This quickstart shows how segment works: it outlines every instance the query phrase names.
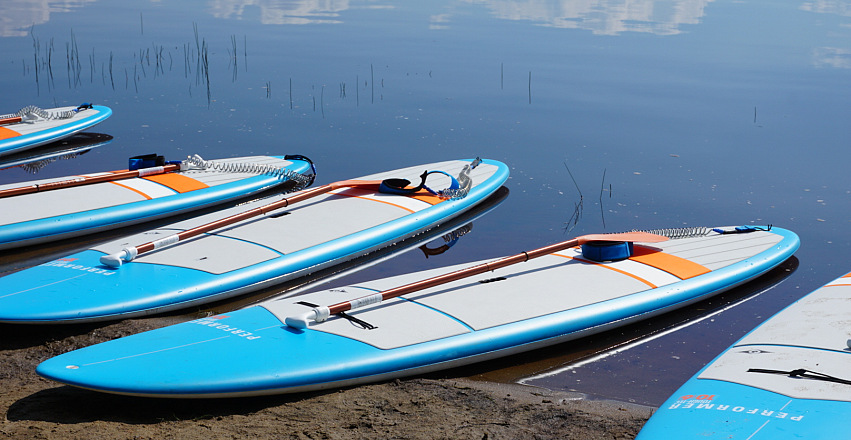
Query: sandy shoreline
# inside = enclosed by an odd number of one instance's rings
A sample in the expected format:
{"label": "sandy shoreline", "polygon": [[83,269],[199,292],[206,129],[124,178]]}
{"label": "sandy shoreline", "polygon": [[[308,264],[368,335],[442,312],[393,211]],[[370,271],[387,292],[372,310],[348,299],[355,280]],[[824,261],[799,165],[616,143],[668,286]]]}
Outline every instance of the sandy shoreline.
{"label": "sandy shoreline", "polygon": [[34,369],[42,360],[73,349],[170,324],[169,317],[127,321],[104,326],[0,326],[3,337],[0,343],[0,404],[4,417],[0,427],[0,439],[239,439],[341,439],[364,438],[466,439],[555,438],[586,439],[632,439],[652,412],[654,408],[626,403],[582,399],[582,395],[551,391],[529,386],[458,379],[413,378],[345,389],[305,394],[272,396],[257,398],[184,400],[138,398],[103,394],[61,385],[36,376]]}

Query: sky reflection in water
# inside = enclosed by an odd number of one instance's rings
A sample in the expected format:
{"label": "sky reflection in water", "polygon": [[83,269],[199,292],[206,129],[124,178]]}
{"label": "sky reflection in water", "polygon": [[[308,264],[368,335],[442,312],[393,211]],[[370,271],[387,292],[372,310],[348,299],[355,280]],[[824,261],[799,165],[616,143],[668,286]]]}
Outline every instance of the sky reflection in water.
{"label": "sky reflection in water", "polygon": [[[344,280],[348,281],[515,253],[584,233],[669,227],[772,223],[796,231],[802,238],[799,269],[770,292],[719,315],[705,329],[677,331],[653,361],[654,384],[662,397],[729,343],[791,301],[848,270],[849,240],[848,114],[851,55],[851,2],[845,1],[459,1],[398,2],[382,1],[10,1],[0,5],[0,83],[4,92],[4,114],[30,104],[46,107],[92,102],[113,107],[114,116],[94,130],[114,136],[114,142],[73,160],[57,161],[38,172],[45,177],[124,167],[127,157],[155,151],[175,160],[196,152],[209,159],[256,154],[305,154],[318,163],[320,183],[446,158],[485,156],[511,165],[510,197],[446,254],[426,260],[412,253]],[[591,392],[611,382],[613,365],[583,367],[581,387],[567,380],[565,386]],[[0,183],[33,178],[20,169],[0,171]],[[641,359],[629,358],[633,370]],[[582,204],[581,217],[571,217]]]}

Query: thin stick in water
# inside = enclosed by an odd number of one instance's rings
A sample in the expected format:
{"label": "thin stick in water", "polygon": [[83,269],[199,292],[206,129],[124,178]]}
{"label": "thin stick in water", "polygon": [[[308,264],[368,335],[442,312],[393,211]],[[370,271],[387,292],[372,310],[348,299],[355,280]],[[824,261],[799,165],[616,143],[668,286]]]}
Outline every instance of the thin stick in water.
{"label": "thin stick in water", "polygon": [[605,230],[606,226],[603,204],[603,198],[602,196],[604,191],[605,185],[606,168],[604,170],[601,185],[599,200],[601,212],[602,225]]}
{"label": "thin stick in water", "polygon": [[575,228],[582,215],[584,204],[584,198],[580,188],[565,161],[564,165],[576,188],[578,192],[580,197],[579,202],[574,204],[574,211],[566,223],[565,221],[564,233],[568,232]]}
{"label": "thin stick in water", "polygon": [[110,78],[111,86],[114,91],[115,89],[113,75],[113,55],[112,51],[110,51],[109,62],[109,70],[108,68]]}

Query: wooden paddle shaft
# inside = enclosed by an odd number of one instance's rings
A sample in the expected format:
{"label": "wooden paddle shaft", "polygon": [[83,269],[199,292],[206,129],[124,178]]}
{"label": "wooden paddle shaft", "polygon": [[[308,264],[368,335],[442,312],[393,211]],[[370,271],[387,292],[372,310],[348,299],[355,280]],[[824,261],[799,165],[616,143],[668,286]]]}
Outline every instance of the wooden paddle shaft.
{"label": "wooden paddle shaft", "polygon": [[599,241],[614,242],[643,242],[652,243],[666,241],[669,237],[641,231],[622,233],[598,234],[586,235],[508,257],[416,282],[328,306],[321,306],[315,307],[310,311],[300,315],[290,316],[285,319],[286,325],[298,329],[306,329],[309,325],[309,321],[322,322],[328,319],[332,315],[378,303],[399,296],[494,270],[566,249],[587,243]]}
{"label": "wooden paddle shaft", "polygon": [[[617,242],[644,242],[651,243],[669,240],[666,236],[640,231],[632,232],[584,235],[573,239],[557,243],[490,262],[482,264],[380,292],[329,306],[314,309],[317,320],[324,320],[327,316],[355,309],[410,293],[494,270],[590,242],[600,241]],[[294,326],[305,325],[304,317],[292,320]],[[320,314],[327,309],[328,315]]]}
{"label": "wooden paddle shaft", "polygon": [[365,187],[374,188],[381,183],[376,181],[347,180],[318,187],[298,193],[290,197],[256,208],[211,222],[164,238],[136,246],[137,254],[151,251],[226,226],[279,209],[286,207],[290,204],[302,201],[342,187]]}
{"label": "wooden paddle shaft", "polygon": [[356,300],[339,303],[329,306],[329,312],[333,315],[367,305],[394,298],[403,295],[472,276],[488,272],[572,247],[579,245],[581,241],[577,238],[496,260],[434,277],[383,291],[377,294],[368,296],[361,301]]}
{"label": "wooden paddle shaft", "polygon": [[139,254],[150,251],[229,225],[288,206],[290,202],[295,202],[306,198],[315,196],[333,189],[330,185],[325,185],[288,198],[221,219],[184,231],[162,239],[153,241],[137,246],[136,249]]}
{"label": "wooden paddle shaft", "polygon": [[0,198],[47,191],[90,184],[145,176],[165,173],[180,170],[180,164],[170,164],[160,167],[148,168],[140,170],[124,171],[89,177],[81,177],[59,181],[36,184],[29,186],[0,190]]}

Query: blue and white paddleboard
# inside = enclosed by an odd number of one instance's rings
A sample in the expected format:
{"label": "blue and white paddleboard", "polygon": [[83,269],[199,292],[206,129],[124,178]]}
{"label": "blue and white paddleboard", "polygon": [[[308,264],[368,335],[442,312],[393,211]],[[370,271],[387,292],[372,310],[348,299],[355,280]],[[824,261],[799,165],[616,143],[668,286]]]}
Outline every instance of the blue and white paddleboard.
{"label": "blue and white paddleboard", "polygon": [[76,107],[65,107],[46,109],[29,106],[14,114],[0,115],[0,155],[6,154],[34,147],[56,141],[87,129],[107,119],[113,113],[110,108],[98,105],[84,104]]}
{"label": "blue and white paddleboard", "polygon": [[637,437],[643,440],[679,438],[762,440],[850,438],[846,424],[851,416],[851,272],[812,292],[775,315],[730,347],[677,390],[648,421]]}
{"label": "blue and white paddleboard", "polygon": [[303,330],[284,323],[313,309],[355,299],[481,263],[442,268],[264,302],[251,307],[138,334],[70,352],[45,361],[36,369],[40,375],[70,385],[111,393],[165,397],[225,397],[297,392],[366,383],[443,369],[513,354],[590,335],[694,303],[759,276],[789,258],[800,244],[796,234],[779,228],[737,233],[721,233],[702,228],[688,231],[667,230],[675,239],[651,245],[635,243],[631,257],[617,261],[596,261],[610,252],[570,248],[479,275],[422,290],[353,310],[347,316],[333,315],[324,322],[312,322]]}
{"label": "blue and white paddleboard", "polygon": [[[180,232],[281,200],[295,198],[300,192],[263,199],[225,210],[211,213],[131,236],[0,278],[0,322],[19,323],[51,323],[111,320],[162,312],[232,297],[316,272],[391,245],[439,225],[474,207],[496,191],[507,179],[509,172],[505,164],[491,160],[455,160],[416,166],[367,176],[363,180],[400,179],[417,182],[424,171],[436,171],[428,177],[427,187],[455,194],[452,198],[439,197],[423,189],[411,194],[392,194],[361,188],[340,188],[316,197],[217,229],[205,234],[142,254],[116,268],[104,266],[101,259],[128,248],[170,237]],[[453,182],[462,180],[470,185],[452,190]]]}
{"label": "blue and white paddleboard", "polygon": [[[131,172],[124,170],[0,185],[0,249],[7,249],[84,235],[175,215],[245,197],[290,181],[306,186],[312,177],[312,164],[302,157],[260,156],[233,158],[207,162],[196,156],[170,166],[181,169],[173,172],[164,172],[161,165],[147,166]],[[70,186],[65,184],[83,182],[87,179],[109,179],[120,174],[132,174],[136,177]],[[18,189],[26,193],[17,195]]]}

